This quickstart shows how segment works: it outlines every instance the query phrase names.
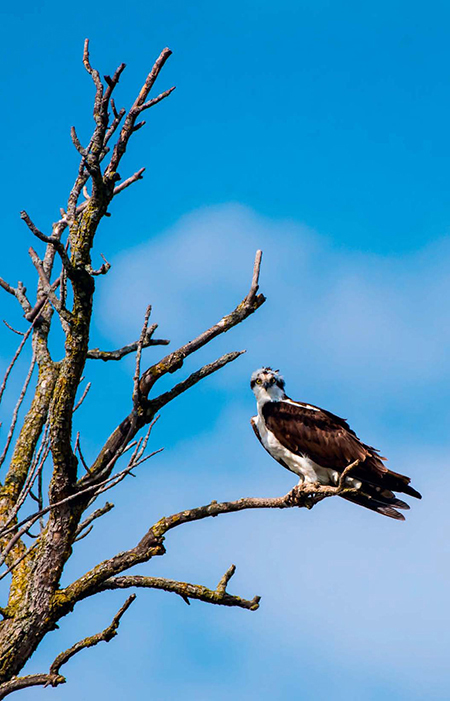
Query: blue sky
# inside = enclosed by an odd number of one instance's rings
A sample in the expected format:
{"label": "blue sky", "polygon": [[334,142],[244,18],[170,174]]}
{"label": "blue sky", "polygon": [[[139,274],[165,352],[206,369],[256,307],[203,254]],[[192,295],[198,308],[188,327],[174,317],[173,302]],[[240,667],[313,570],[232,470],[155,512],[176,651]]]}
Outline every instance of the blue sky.
{"label": "blue sky", "polygon": [[[425,498],[413,504],[403,525],[336,499],[308,511],[242,513],[186,526],[167,537],[168,554],[138,570],[213,586],[233,561],[238,568],[229,590],[247,597],[262,594],[262,607],[255,613],[184,602],[169,594],[142,591],[121,624],[120,635],[110,643],[78,655],[65,668],[68,684],[57,689],[21,691],[22,699],[90,699],[101,693],[114,701],[127,697],[198,701],[257,698],[353,701],[440,701],[448,698],[449,560],[446,476],[449,447],[449,266],[450,60],[448,3],[269,2],[134,3],[128,8],[104,1],[75,8],[50,2],[2,9],[3,86],[3,206],[4,254],[0,275],[32,285],[35,274],[26,252],[31,240],[17,213],[23,208],[46,231],[66,200],[78,163],[68,132],[74,123],[82,140],[90,133],[92,85],[81,64],[82,40],[91,37],[91,61],[105,74],[126,61],[116,102],[127,107],[162,47],[175,51],[159,80],[158,89],[178,85],[174,95],[147,115],[147,126],[137,133],[121,169],[123,178],[146,165],[145,179],[121,195],[99,232],[95,252],[105,254],[114,267],[99,281],[92,346],[115,347],[136,339],[148,302],[161,332],[176,347],[219,319],[240,300],[248,288],[255,249],[264,249],[261,286],[269,301],[251,319],[188,361],[179,378],[225,351],[247,348],[247,354],[166,408],[154,430],[152,448],[166,448],[109,497],[117,505],[78,546],[77,557],[64,576],[67,583],[100,559],[133,545],[150,523],[162,515],[217,499],[284,494],[295,481],[260,449],[248,424],[255,405],[247,383],[252,370],[266,363],[282,368],[291,396],[318,404],[346,417],[362,438],[381,449],[393,468],[410,476]],[[87,456],[92,459],[109,432],[129,410],[133,360],[90,366],[85,375],[94,385],[77,418]],[[83,603],[44,643],[26,671],[44,671],[60,650],[105,626],[125,598],[122,591]],[[6,295],[0,298],[0,316],[20,326],[20,314]],[[17,338],[5,331],[0,361],[6,364]],[[21,379],[17,372],[4,406],[10,408]],[[158,357],[158,348],[145,351],[148,364]]]}

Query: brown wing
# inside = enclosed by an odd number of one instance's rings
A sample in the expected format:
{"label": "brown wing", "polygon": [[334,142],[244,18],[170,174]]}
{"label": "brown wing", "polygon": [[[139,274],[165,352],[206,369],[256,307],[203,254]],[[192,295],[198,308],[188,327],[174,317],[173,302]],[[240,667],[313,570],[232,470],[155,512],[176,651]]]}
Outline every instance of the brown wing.
{"label": "brown wing", "polygon": [[[317,407],[310,408],[306,405],[281,401],[266,403],[262,409],[267,428],[272,431],[281,444],[296,454],[305,455],[321,466],[339,471],[356,460],[361,461],[352,471],[351,476],[363,481],[369,489],[375,489],[376,494],[381,496],[383,490],[402,492],[420,499],[420,493],[410,486],[410,478],[390,470],[381,461],[386,459],[381,457],[376,449],[361,442],[344,419]],[[382,496],[388,498],[388,493]]]}
{"label": "brown wing", "polygon": [[262,410],[267,427],[276,437],[282,445],[297,455],[305,455],[322,467],[342,470],[349,464],[357,460],[363,461],[372,454],[371,449],[360,442],[356,435],[348,426],[344,420],[320,409],[311,409],[298,404],[280,401],[281,402],[267,402]]}

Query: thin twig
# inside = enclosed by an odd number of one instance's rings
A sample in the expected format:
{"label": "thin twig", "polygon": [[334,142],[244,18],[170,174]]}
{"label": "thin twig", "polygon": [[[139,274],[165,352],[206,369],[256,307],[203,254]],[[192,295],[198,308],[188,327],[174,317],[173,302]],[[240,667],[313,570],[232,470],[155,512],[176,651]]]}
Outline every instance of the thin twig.
{"label": "thin twig", "polygon": [[84,520],[78,527],[76,533],[77,536],[82,533],[82,531],[92,524],[92,522],[107,513],[114,508],[114,504],[110,503],[111,502],[106,502],[104,506],[97,509]]}
{"label": "thin twig", "polygon": [[8,378],[26,342],[32,331],[33,326],[31,326],[24,335],[5,373],[2,384],[0,388],[0,403],[6,387]]}
{"label": "thin twig", "polygon": [[142,445],[138,445],[138,449],[136,452],[135,460],[140,460],[142,456],[145,451],[153,428],[155,424],[159,419],[161,415],[156,415],[152,422],[149,425],[145,436]]}
{"label": "thin twig", "polygon": [[111,266],[111,265],[107,260],[103,254],[100,254],[100,255],[104,261],[104,263],[99,269],[95,269],[91,266],[87,266],[87,269],[90,274],[94,276],[104,275],[110,270]]}
{"label": "thin twig", "polygon": [[[146,110],[154,106],[167,97],[175,90],[175,85],[169,89],[163,92],[156,97],[144,103],[141,107],[141,111]],[[133,128],[135,130],[141,127],[141,123]],[[145,123],[144,121],[142,127]]]}
{"label": "thin twig", "polygon": [[[41,444],[35,457],[31,465],[29,473],[15,504],[8,517],[2,525],[2,531],[8,528],[9,524],[15,519],[21,507],[29,495],[33,496],[31,491],[37,478],[41,481],[42,471],[50,450],[50,441],[48,427],[48,423],[45,428]],[[42,488],[40,486],[38,500],[39,508],[42,508]]]}
{"label": "thin twig", "polygon": [[16,405],[14,409],[12,419],[5,446],[2,454],[0,457],[0,468],[3,463],[5,459],[8,452],[17,421],[19,411],[26,394],[31,378],[35,365],[35,358],[34,353],[33,355],[29,370],[27,375]]}
{"label": "thin twig", "polygon": [[18,330],[13,327],[4,319],[3,318],[3,322],[7,328],[11,330],[14,333],[23,337],[25,334],[25,332],[22,332]]}
{"label": "thin twig", "polygon": [[91,387],[92,382],[88,382],[82,396],[79,401],[74,407],[73,409],[73,413],[81,406],[87,395]]}
{"label": "thin twig", "polygon": [[164,448],[161,448],[154,451],[137,462],[130,465],[119,473],[112,479],[105,480],[105,484],[106,486],[102,486],[103,482],[98,486],[102,487],[96,491],[95,495],[97,496],[106,491],[114,487],[124,479],[128,474],[132,474],[132,470],[153,457],[164,450]]}
{"label": "thin twig", "polygon": [[259,288],[259,280],[260,270],[262,258],[262,250],[257,250],[254,265],[251,287],[246,299],[246,303],[250,303],[255,296]]}
{"label": "thin twig", "polygon": [[146,168],[142,168],[136,172],[131,176],[122,182],[114,188],[114,196],[115,196],[131,185],[135,182],[139,180],[143,179],[143,174]]}
{"label": "thin twig", "polygon": [[77,432],[75,444],[74,449],[74,453],[78,452],[81,461],[84,468],[89,475],[90,473],[90,468],[88,467],[81,450],[80,436],[80,432]]}
{"label": "thin twig", "polygon": [[77,542],[81,541],[83,539],[88,536],[93,529],[93,525],[89,526],[86,531],[79,536],[74,538],[74,543]]}
{"label": "thin twig", "polygon": [[142,328],[139,340],[137,344],[136,357],[135,370],[133,388],[133,403],[136,408],[138,406],[140,399],[140,391],[139,387],[140,377],[140,365],[143,346],[148,333],[148,324],[152,308],[151,305],[148,305],[146,311]]}
{"label": "thin twig", "polygon": [[26,315],[31,309],[31,305],[26,295],[26,289],[19,280],[17,288],[15,288],[10,285],[4,280],[0,277],[0,286],[6,291],[17,299]]}

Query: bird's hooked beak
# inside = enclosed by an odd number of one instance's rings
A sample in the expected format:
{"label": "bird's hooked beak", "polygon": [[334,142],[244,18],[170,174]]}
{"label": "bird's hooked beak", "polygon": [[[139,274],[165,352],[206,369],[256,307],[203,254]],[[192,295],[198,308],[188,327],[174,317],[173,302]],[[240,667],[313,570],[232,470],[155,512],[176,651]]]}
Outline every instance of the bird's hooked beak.
{"label": "bird's hooked beak", "polygon": [[273,376],[269,376],[262,380],[261,384],[264,389],[267,390],[275,384],[275,379]]}

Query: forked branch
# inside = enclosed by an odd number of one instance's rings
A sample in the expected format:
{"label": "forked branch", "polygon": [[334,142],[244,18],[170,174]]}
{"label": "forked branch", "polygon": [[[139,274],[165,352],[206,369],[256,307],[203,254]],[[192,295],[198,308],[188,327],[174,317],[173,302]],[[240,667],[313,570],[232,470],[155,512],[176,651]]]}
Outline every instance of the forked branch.
{"label": "forked branch", "polygon": [[177,594],[189,604],[189,599],[194,599],[212,604],[233,607],[237,607],[253,611],[258,609],[260,597],[256,596],[250,601],[237,596],[231,595],[226,591],[227,584],[237,569],[232,565],[223,576],[214,590],[209,589],[205,586],[163,578],[137,575],[114,577],[105,581],[99,591],[127,588],[142,588],[157,589]]}
{"label": "forked branch", "polygon": [[122,617],[126,611],[135,599],[136,595],[132,594],[126,601],[114,617],[110,625],[101,632],[85,638],[57,656],[52,664],[48,673],[29,675],[22,677],[16,677],[7,682],[0,685],[0,699],[4,699],[8,695],[15,691],[33,686],[51,686],[55,687],[66,682],[65,677],[60,674],[60,668],[65,664],[76,654],[82,650],[94,646],[103,641],[108,642],[117,635],[117,631]]}

